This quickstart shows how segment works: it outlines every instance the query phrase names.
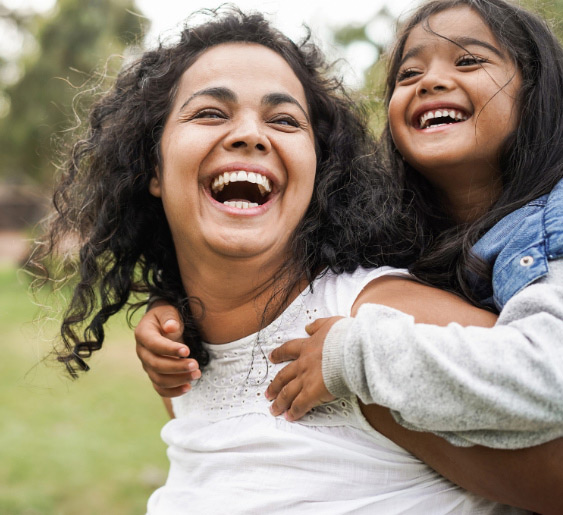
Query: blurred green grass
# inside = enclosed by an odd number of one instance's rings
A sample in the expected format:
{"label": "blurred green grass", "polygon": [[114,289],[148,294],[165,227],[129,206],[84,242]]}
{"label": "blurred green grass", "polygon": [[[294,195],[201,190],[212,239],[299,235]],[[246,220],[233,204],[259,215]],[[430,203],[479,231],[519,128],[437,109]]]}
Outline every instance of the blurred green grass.
{"label": "blurred green grass", "polygon": [[151,492],[165,481],[168,465],[164,446],[159,434],[167,418],[162,403],[152,388],[135,354],[133,333],[126,325],[124,317],[110,324],[104,346],[89,362],[92,369],[75,381],[68,379],[61,365],[50,359],[43,359],[51,347],[51,339],[57,335],[57,324],[33,321],[43,310],[35,306],[29,293],[27,276],[4,264],[0,268],[0,324],[2,343],[0,358],[0,513],[6,515],[145,514],[146,501]]}

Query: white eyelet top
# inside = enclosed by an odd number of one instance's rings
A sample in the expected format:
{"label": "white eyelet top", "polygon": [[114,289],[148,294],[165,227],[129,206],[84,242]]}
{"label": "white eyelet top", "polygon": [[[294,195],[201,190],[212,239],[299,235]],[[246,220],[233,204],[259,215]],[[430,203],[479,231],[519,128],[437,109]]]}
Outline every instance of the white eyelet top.
{"label": "white eyelet top", "polygon": [[188,393],[172,400],[176,418],[167,423],[162,431],[171,465],[167,483],[152,494],[148,504],[149,515],[200,514],[239,514],[306,513],[316,514],[381,513],[444,514],[449,513],[480,514],[525,512],[493,503],[470,494],[443,478],[418,459],[374,430],[363,417],[356,398],[343,398],[316,408],[297,422],[289,423],[282,417],[273,417],[269,411],[270,402],[263,396],[267,386],[284,364],[274,365],[266,358],[272,350],[288,340],[306,337],[304,326],[317,318],[340,315],[349,317],[354,300],[369,282],[386,274],[406,275],[405,271],[383,267],[372,270],[359,269],[352,274],[336,275],[328,272],[298,296],[278,319],[260,332],[226,344],[216,345],[206,344],[211,361]]}

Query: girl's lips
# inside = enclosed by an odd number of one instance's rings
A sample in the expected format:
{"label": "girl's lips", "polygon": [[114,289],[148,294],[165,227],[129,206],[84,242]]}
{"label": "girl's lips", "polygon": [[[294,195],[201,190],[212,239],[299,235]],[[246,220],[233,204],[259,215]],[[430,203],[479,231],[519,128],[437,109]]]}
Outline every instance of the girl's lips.
{"label": "girl's lips", "polygon": [[417,129],[424,130],[429,128],[443,125],[447,125],[465,121],[472,115],[464,108],[456,104],[448,103],[434,103],[422,105],[416,110],[411,118],[411,125]]}

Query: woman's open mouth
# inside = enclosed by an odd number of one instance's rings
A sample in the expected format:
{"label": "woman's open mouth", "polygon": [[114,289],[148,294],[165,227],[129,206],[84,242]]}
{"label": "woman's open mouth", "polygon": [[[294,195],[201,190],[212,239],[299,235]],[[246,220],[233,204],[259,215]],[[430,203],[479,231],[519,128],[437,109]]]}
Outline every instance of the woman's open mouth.
{"label": "woman's open mouth", "polygon": [[272,183],[268,178],[258,173],[241,170],[242,171],[225,172],[213,179],[210,186],[211,195],[214,200],[228,206],[243,209],[257,207],[266,203],[269,199],[272,189]]}

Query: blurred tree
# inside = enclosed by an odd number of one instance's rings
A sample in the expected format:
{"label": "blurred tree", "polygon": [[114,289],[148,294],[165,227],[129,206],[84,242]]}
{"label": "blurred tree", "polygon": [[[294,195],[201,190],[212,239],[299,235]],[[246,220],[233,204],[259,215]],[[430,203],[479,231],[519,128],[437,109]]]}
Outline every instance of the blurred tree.
{"label": "blurred tree", "polygon": [[[393,39],[388,36],[395,30],[397,22],[385,6],[362,25],[352,25],[339,28],[334,31],[334,38],[336,43],[345,48],[349,47],[355,43],[359,42],[371,44],[376,50],[376,60],[365,70],[363,87],[355,95],[366,104],[372,113],[372,127],[377,134],[384,126],[386,116],[383,101],[383,95],[385,83],[386,67],[385,59],[378,58],[385,53]],[[520,0],[521,5],[539,14],[547,20],[561,42],[563,42],[563,0]],[[413,0],[413,8],[420,4],[421,0]]]}
{"label": "blurred tree", "polygon": [[521,5],[526,8],[537,13],[547,20],[557,36],[559,41],[563,43],[563,0],[520,0]]}
{"label": "blurred tree", "polygon": [[0,146],[2,150],[2,159],[0,163],[0,177],[16,179],[21,178],[30,178],[43,183],[50,183],[55,169],[52,139],[62,135],[73,123],[73,99],[82,91],[103,83],[104,77],[114,75],[120,67],[122,58],[107,59],[109,55],[122,54],[127,46],[141,41],[148,24],[146,19],[135,13],[134,0],[58,0],[52,14],[21,17],[2,8],[0,13],[14,21],[35,37],[36,49],[33,53],[25,53],[20,57],[21,78],[3,89],[2,93],[10,108],[0,120]]}

